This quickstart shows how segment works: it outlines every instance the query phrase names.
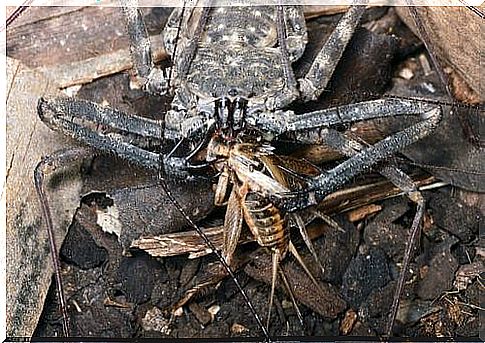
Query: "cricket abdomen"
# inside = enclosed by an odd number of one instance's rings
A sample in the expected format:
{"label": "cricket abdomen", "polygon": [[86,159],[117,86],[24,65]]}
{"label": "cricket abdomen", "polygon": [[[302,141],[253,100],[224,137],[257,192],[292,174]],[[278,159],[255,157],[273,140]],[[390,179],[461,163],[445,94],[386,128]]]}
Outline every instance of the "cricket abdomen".
{"label": "cricket abdomen", "polygon": [[281,211],[272,204],[266,199],[255,193],[250,193],[247,196],[243,206],[244,214],[246,222],[259,245],[266,247],[271,250],[274,251],[278,250],[282,259],[284,257],[288,249],[289,241],[289,234],[284,216]]}

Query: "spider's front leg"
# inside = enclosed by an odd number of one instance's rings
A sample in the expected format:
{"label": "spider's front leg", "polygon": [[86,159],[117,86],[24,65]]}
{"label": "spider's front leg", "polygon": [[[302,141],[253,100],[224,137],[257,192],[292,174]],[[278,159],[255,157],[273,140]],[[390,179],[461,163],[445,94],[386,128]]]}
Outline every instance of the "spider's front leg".
{"label": "spider's front leg", "polygon": [[322,130],[337,124],[350,123],[366,120],[393,116],[410,115],[421,116],[423,120],[368,147],[353,156],[336,167],[320,175],[310,179],[308,188],[304,191],[281,194],[268,194],[279,207],[290,212],[300,210],[316,204],[330,193],[337,190],[357,176],[406,147],[427,136],[436,128],[441,119],[441,109],[424,101],[397,99],[390,98],[370,101],[322,110],[300,115],[295,115],[290,111],[274,113],[261,113],[248,119],[251,124],[265,129],[271,132],[276,136],[288,132],[294,132],[298,140],[308,143],[317,144],[322,141]]}
{"label": "spider's front leg", "polygon": [[[38,105],[38,113],[42,121],[54,131],[58,131],[102,153],[113,154],[140,167],[155,170],[159,170],[162,154],[153,150],[153,145],[157,146],[160,151],[164,150],[162,139],[162,127],[159,121],[132,115],[88,101],[71,98],[55,98],[51,99],[40,99]],[[164,134],[165,139],[178,140],[184,138],[184,134],[189,135],[204,127],[203,117],[199,122],[193,118],[188,122],[184,121],[171,125],[169,121],[165,127]],[[191,178],[187,164],[186,158],[168,156],[163,158],[164,166],[169,175],[181,178]],[[181,114],[173,117],[180,118]]]}

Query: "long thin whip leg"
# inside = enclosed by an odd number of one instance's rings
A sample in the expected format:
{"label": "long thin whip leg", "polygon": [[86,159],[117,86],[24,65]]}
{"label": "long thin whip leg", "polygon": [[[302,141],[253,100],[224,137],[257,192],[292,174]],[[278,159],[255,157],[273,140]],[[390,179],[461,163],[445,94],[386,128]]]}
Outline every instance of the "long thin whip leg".
{"label": "long thin whip leg", "polygon": [[45,191],[45,176],[47,172],[53,172],[58,168],[70,163],[77,161],[91,154],[90,149],[82,148],[70,150],[61,150],[50,156],[44,157],[37,165],[34,172],[34,183],[40,202],[42,213],[47,229],[50,244],[51,256],[54,272],[57,292],[59,300],[59,308],[62,315],[62,328],[64,337],[69,337],[69,321],[66,303],[60,270],[60,263],[58,257],[58,250],[55,240],[53,223],[47,195]]}

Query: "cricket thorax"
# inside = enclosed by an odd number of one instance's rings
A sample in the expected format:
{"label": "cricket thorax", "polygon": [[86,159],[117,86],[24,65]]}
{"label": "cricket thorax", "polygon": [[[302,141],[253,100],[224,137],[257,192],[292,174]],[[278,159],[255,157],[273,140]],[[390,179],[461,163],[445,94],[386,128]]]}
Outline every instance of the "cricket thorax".
{"label": "cricket thorax", "polygon": [[288,188],[272,177],[268,171],[268,167],[264,161],[264,156],[273,154],[270,146],[258,143],[257,144],[249,143],[233,143],[229,144],[220,137],[214,137],[208,145],[207,154],[207,158],[208,162],[213,162],[220,161],[214,165],[218,171],[223,171],[226,167],[234,176],[233,181],[241,185],[245,185],[245,189],[263,196],[270,194],[289,192]]}

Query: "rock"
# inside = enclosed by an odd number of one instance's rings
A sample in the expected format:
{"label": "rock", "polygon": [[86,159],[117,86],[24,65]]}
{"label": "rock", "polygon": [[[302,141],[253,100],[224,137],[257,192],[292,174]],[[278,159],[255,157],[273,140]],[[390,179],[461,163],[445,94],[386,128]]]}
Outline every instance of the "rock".
{"label": "rock", "polygon": [[422,300],[432,300],[441,295],[444,291],[449,290],[453,287],[453,282],[456,271],[458,267],[458,263],[455,258],[451,253],[450,249],[452,245],[459,241],[458,239],[451,237],[440,244],[429,263],[429,267],[418,287],[417,294]]}
{"label": "rock", "polygon": [[389,258],[396,262],[401,261],[407,244],[410,228],[394,223],[410,209],[406,198],[397,198],[399,199],[394,199],[385,204],[384,208],[371,222],[367,224],[364,230],[364,241],[371,246],[375,246],[384,251]]}
{"label": "rock", "polygon": [[128,301],[133,303],[140,304],[149,300],[153,289],[156,282],[160,282],[162,271],[161,265],[154,259],[146,255],[125,258],[121,261],[119,271],[118,271],[121,283],[121,290],[125,295]]}
{"label": "rock", "polygon": [[89,269],[100,266],[107,259],[108,255],[105,249],[98,246],[88,232],[78,224],[74,224],[69,231],[62,247],[60,253],[65,261],[76,265],[83,269]]}
{"label": "rock", "polygon": [[464,204],[455,197],[451,196],[448,192],[440,192],[430,201],[429,206],[433,211],[433,218],[436,225],[459,238],[464,243],[468,243],[473,239],[478,231],[479,227],[480,214],[479,210],[468,206]]}
{"label": "rock", "polygon": [[343,277],[342,290],[342,295],[354,308],[358,308],[361,304],[373,290],[383,287],[390,281],[390,275],[386,255],[382,250],[375,248],[370,248],[368,252],[360,253],[353,259]]}

